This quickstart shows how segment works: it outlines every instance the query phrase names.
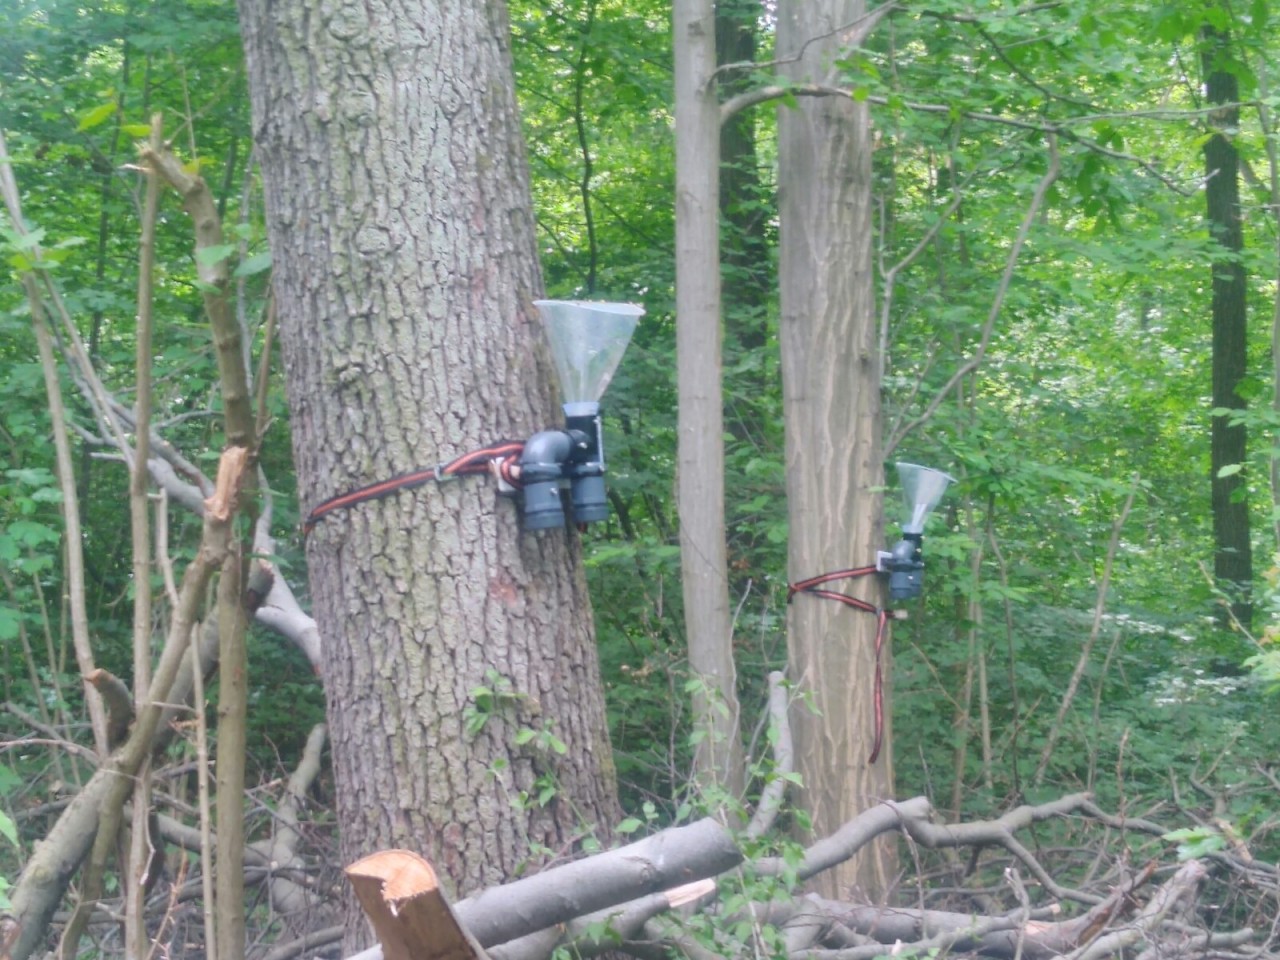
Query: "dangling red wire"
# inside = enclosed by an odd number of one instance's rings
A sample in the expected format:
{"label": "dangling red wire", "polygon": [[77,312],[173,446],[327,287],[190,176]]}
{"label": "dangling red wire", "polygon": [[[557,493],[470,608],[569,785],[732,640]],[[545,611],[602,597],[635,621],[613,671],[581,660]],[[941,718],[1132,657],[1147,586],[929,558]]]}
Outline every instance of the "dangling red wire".
{"label": "dangling red wire", "polygon": [[873,765],[877,760],[881,749],[884,726],[884,711],[882,657],[883,645],[890,613],[882,609],[877,612],[877,631],[875,641],[875,671],[873,695],[875,732],[873,746],[867,762]]}
{"label": "dangling red wire", "polygon": [[820,585],[843,579],[853,579],[877,573],[878,568],[873,565],[830,572],[789,585],[788,602],[799,592],[839,602],[860,611],[876,614],[877,626],[874,649],[875,655],[875,665],[873,687],[874,733],[872,748],[867,763],[874,764],[880,753],[883,739],[884,717],[882,653],[890,612],[871,603],[833,590],[819,589]]}

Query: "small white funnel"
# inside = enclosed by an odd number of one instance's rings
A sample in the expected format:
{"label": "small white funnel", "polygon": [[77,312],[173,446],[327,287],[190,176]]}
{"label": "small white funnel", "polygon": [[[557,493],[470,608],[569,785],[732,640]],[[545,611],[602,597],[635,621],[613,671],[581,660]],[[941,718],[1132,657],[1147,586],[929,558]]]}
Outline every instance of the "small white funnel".
{"label": "small white funnel", "polygon": [[554,361],[560,378],[565,407],[597,402],[607,387],[629,342],[644,308],[633,304],[583,301],[538,300],[533,302],[542,315]]}
{"label": "small white funnel", "polygon": [[903,534],[922,534],[926,520],[940,502],[948,486],[955,481],[953,477],[941,471],[911,463],[900,462],[896,464],[906,507],[906,518],[903,524]]}

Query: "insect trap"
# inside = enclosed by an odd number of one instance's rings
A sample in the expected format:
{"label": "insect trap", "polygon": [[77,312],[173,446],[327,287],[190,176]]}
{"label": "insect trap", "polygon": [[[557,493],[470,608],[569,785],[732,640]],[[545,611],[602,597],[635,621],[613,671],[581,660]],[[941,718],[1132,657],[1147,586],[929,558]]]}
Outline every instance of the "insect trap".
{"label": "insect trap", "polygon": [[446,461],[383,480],[328,498],[313,509],[302,524],[305,535],[330,514],[433,482],[437,483],[468,476],[492,476],[498,480],[500,493],[522,494],[524,528],[531,530],[562,528],[567,518],[560,493],[567,486],[573,522],[583,524],[605,520],[608,514],[599,399],[607,387],[629,343],[643,308],[629,303],[545,300],[534,301],[542,319],[563,392],[564,429],[540,431],[526,440],[501,440]]}
{"label": "insect trap", "polygon": [[573,521],[582,525],[607,519],[608,507],[604,478],[605,466],[599,399],[608,386],[644,310],[630,303],[543,300],[534,302],[541,315],[561,385],[565,422],[564,429],[539,432],[527,440],[519,460],[519,481],[523,489],[524,527],[535,530],[562,527],[566,520],[561,495],[562,486],[568,486]]}
{"label": "insect trap", "polygon": [[928,518],[936,508],[954,478],[938,470],[910,463],[900,462],[896,465],[905,506],[901,538],[889,552],[880,551],[877,556],[877,572],[887,575],[891,600],[898,602],[916,598],[922,593],[924,567],[922,547],[924,526]]}

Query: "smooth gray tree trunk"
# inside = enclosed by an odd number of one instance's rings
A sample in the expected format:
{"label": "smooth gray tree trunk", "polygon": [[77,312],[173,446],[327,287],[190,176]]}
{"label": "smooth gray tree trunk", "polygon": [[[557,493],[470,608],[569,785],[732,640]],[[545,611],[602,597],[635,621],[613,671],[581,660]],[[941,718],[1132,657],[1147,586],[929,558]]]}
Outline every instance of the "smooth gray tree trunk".
{"label": "smooth gray tree trunk", "polygon": [[[342,492],[562,422],[533,301],[541,292],[528,178],[515,100],[505,5],[401,0],[241,0],[240,11],[250,78],[255,136],[264,185],[301,510]],[[326,688],[344,862],[390,847],[412,848],[430,859],[456,894],[502,881],[551,856],[568,856],[584,836],[615,821],[618,806],[589,603],[575,535],[564,531],[522,533],[513,503],[497,497],[491,481],[469,479],[405,492],[330,515],[311,534],[307,548],[314,615],[324,640]],[[356,948],[365,930],[351,903],[347,947]],[[477,708],[488,714],[477,734],[466,729]],[[514,743],[522,728],[540,732],[522,747]],[[498,695],[480,704],[473,692],[483,685]],[[563,756],[543,731],[568,747]]]}
{"label": "smooth gray tree trunk", "polygon": [[738,795],[743,785],[736,678],[732,650],[732,620],[729,607],[725,515],[720,258],[719,253],[719,109],[713,77],[716,66],[714,4],[709,0],[676,0],[673,8],[676,115],[676,317],[679,410],[678,433],[678,490],[683,594],[690,669],[698,685],[693,694],[694,723],[700,738],[695,749],[695,776],[703,787],[716,787]]}

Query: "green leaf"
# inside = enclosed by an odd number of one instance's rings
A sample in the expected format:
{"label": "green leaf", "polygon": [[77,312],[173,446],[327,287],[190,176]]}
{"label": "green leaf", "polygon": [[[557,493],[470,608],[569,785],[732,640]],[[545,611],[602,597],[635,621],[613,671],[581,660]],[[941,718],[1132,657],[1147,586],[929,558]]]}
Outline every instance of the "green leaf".
{"label": "green leaf", "polygon": [[473,737],[479,734],[486,724],[489,717],[488,713],[474,710],[466,714],[464,726],[464,731],[469,737]]}
{"label": "green leaf", "polygon": [[1225,848],[1226,840],[1215,828],[1201,826],[1199,827],[1178,829],[1162,835],[1163,840],[1178,843],[1177,854],[1180,861],[1202,857]]}
{"label": "green leaf", "polygon": [[235,253],[236,247],[232,244],[221,244],[197,249],[195,257],[198,264],[205,265],[212,265],[224,261]]}
{"label": "green leaf", "polygon": [[120,127],[122,132],[131,137],[139,139],[144,139],[150,137],[150,126],[146,124],[125,124]]}
{"label": "green leaf", "polygon": [[92,109],[82,116],[77,126],[77,131],[84,131],[98,126],[116,113],[117,103],[113,100]]}
{"label": "green leaf", "polygon": [[1218,470],[1217,477],[1220,479],[1232,476],[1241,472],[1243,465],[1237,463],[1225,465]]}
{"label": "green leaf", "polygon": [[30,547],[36,547],[42,544],[55,542],[61,539],[58,530],[48,525],[26,520],[17,520],[8,526],[8,534],[16,540]]}
{"label": "green leaf", "polygon": [[46,232],[43,228],[35,228],[22,233],[5,229],[0,231],[0,235],[4,236],[7,246],[14,250],[33,250],[42,243]]}
{"label": "green leaf", "polygon": [[1269,15],[1269,5],[1267,0],[1254,0],[1250,5],[1250,13],[1251,25],[1255,31],[1261,31],[1266,27]]}
{"label": "green leaf", "polygon": [[4,812],[0,810],[0,834],[7,838],[15,847],[19,844],[17,831],[14,821]]}
{"label": "green leaf", "polygon": [[233,272],[233,276],[238,278],[252,276],[269,270],[272,265],[271,253],[267,251],[250,256],[242,261]]}
{"label": "green leaf", "polygon": [[643,825],[643,821],[634,817],[629,817],[616,826],[615,832],[621,835],[628,835],[636,831]]}

